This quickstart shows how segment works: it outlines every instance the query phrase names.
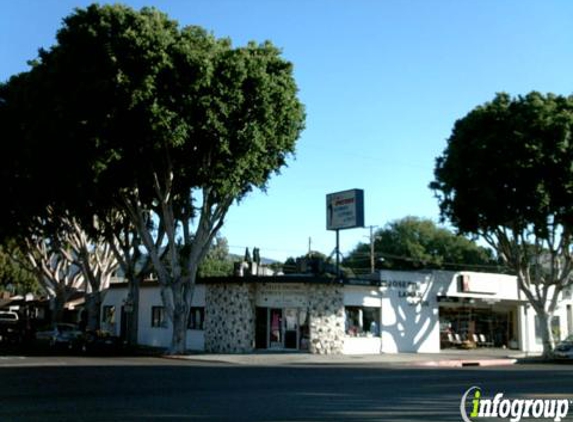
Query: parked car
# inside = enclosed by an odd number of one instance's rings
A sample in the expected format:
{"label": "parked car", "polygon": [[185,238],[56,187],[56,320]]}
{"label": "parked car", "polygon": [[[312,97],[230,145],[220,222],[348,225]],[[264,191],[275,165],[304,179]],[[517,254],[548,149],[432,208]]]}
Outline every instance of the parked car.
{"label": "parked car", "polygon": [[17,343],[21,342],[22,336],[22,331],[20,321],[21,323],[18,313],[13,311],[0,311],[0,342]]}
{"label": "parked car", "polygon": [[81,349],[83,346],[84,340],[83,342],[84,337],[83,332],[79,330],[78,326],[74,324],[63,323],[59,323],[54,326],[45,330],[37,331],[35,337],[37,342],[55,348],[63,347],[69,350],[76,349]]}
{"label": "parked car", "polygon": [[114,354],[120,352],[122,344],[120,338],[104,330],[98,330],[96,331],[88,331],[86,332],[83,350],[88,353],[101,354]]}
{"label": "parked car", "polygon": [[573,335],[570,335],[565,339],[557,344],[554,350],[553,354],[556,359],[573,359]]}

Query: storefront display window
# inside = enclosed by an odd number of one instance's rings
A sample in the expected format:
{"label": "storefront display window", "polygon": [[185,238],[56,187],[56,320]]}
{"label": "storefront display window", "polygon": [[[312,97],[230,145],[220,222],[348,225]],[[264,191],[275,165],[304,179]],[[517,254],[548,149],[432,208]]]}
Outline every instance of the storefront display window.
{"label": "storefront display window", "polygon": [[440,307],[440,343],[442,348],[455,347],[473,348],[478,347],[516,347],[517,335],[515,309],[503,308],[496,310],[491,307],[462,307]]}
{"label": "storefront display window", "polygon": [[380,307],[367,307],[347,306],[345,309],[345,331],[348,336],[355,337],[359,337],[380,336]]}

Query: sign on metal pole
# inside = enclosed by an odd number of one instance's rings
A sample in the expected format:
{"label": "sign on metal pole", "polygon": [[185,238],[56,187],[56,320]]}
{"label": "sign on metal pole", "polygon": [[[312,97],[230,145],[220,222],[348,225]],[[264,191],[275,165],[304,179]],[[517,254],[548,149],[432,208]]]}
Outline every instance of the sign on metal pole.
{"label": "sign on metal pole", "polygon": [[364,227],[364,191],[360,189],[354,189],[330,194],[327,194],[326,199],[327,225],[327,230],[337,230]]}

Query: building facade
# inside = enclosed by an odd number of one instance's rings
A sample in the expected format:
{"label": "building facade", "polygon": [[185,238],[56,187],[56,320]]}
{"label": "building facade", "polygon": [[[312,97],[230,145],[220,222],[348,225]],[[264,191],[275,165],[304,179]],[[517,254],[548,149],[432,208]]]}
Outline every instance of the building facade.
{"label": "building facade", "polygon": [[[499,347],[517,349],[527,352],[540,352],[542,347],[533,310],[519,292],[515,277],[499,274],[435,271],[411,272],[381,271],[375,279],[335,281],[331,279],[303,276],[218,278],[205,280],[196,286],[188,324],[187,349],[215,353],[247,353],[256,350],[299,351],[323,354],[358,354],[410,352],[437,353],[447,348]],[[150,346],[169,347],[173,330],[163,307],[158,285],[145,282],[140,291],[138,343]],[[106,294],[102,307],[102,327],[119,336],[125,336],[127,285],[115,283]],[[567,295],[560,301],[553,323],[555,338],[560,340],[573,331],[572,301]]]}

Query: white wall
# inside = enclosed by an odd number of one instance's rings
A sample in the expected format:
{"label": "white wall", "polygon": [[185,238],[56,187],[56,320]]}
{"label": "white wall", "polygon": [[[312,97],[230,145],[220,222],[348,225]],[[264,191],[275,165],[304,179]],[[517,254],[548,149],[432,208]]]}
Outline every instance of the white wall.
{"label": "white wall", "polygon": [[343,301],[345,306],[357,306],[376,307],[380,307],[382,302],[381,301],[383,295],[378,286],[357,286],[349,285],[344,287],[344,297]]}
{"label": "white wall", "polygon": [[[104,299],[102,303],[102,311],[105,306],[115,306],[115,324],[110,324],[102,323],[101,328],[108,331],[114,335],[118,336],[120,335],[121,319],[121,308],[125,299],[127,298],[127,288],[113,288],[107,290]],[[103,316],[103,310],[102,313]]]}
{"label": "white wall", "polygon": [[346,286],[344,290],[344,306],[359,306],[378,307],[382,310],[379,322],[381,337],[345,337],[344,353],[348,354],[367,353],[387,353],[410,352],[439,353],[440,349],[438,304],[436,298],[440,284],[435,283],[431,273],[387,271],[382,271],[379,276],[383,287],[357,286]]}
{"label": "white wall", "polygon": [[[511,300],[516,301],[520,299],[516,277],[502,274],[470,272],[464,271],[460,272],[440,271],[436,271],[432,273],[436,281],[442,285],[443,292],[442,295],[446,295],[451,297],[491,299],[502,300]],[[459,291],[458,280],[458,276],[466,276],[469,282],[470,291],[466,292]]]}
{"label": "white wall", "polygon": [[410,352],[431,353],[438,353],[440,349],[438,305],[436,298],[439,284],[435,283],[431,273],[417,272],[381,271],[380,275],[383,286],[380,288],[384,295],[382,302],[382,318],[381,331],[382,351],[386,353]]}
{"label": "white wall", "polygon": [[381,337],[345,337],[344,341],[343,350],[343,354],[381,354]]}
{"label": "white wall", "polygon": [[[171,345],[172,333],[172,325],[168,318],[167,327],[152,327],[151,322],[152,314],[151,310],[153,306],[163,306],[159,287],[155,286],[148,286],[140,288],[138,344],[166,348]],[[115,335],[120,335],[121,317],[121,308],[125,299],[127,298],[127,286],[124,288],[113,288],[108,290],[102,306],[116,306],[116,320],[115,327],[108,327]],[[201,330],[187,330],[187,348],[190,350],[204,350],[204,332]],[[197,285],[194,294],[192,302],[192,307],[205,307],[205,285]]]}

